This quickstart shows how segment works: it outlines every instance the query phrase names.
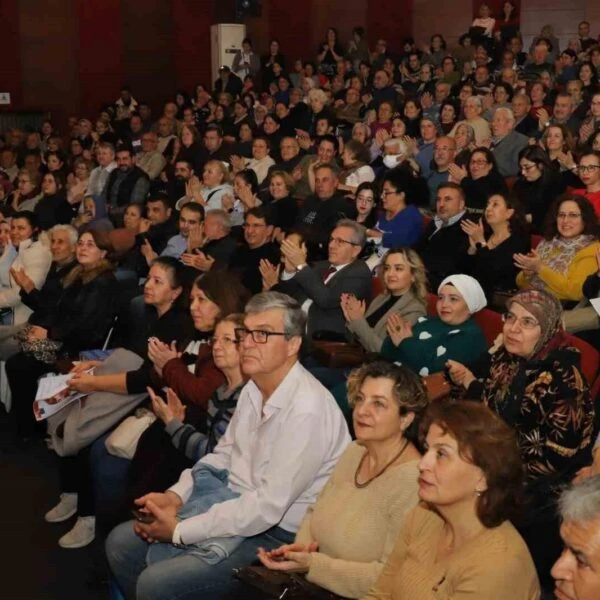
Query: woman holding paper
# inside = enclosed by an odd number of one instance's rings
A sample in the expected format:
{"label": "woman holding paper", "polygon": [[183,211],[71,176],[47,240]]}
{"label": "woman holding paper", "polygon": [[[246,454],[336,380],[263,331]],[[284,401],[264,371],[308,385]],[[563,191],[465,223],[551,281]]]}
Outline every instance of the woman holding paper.
{"label": "woman holding paper", "polygon": [[63,292],[53,310],[48,310],[41,322],[24,328],[18,335],[21,351],[6,361],[6,372],[12,395],[19,437],[28,438],[34,433],[34,421],[32,411],[32,403],[35,398],[38,378],[55,369],[54,364],[58,357],[78,357],[80,350],[101,346],[115,314],[115,281],[112,264],[107,257],[111,245],[106,235],[96,232],[88,232],[81,235],[77,243],[76,256],[78,264],[65,277],[62,283]]}

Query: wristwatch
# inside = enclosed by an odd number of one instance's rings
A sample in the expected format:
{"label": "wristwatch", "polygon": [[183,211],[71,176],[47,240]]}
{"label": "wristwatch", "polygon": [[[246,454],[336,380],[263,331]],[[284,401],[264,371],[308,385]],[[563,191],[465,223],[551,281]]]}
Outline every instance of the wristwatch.
{"label": "wristwatch", "polygon": [[300,271],[308,265],[305,264],[301,264],[296,267],[296,271],[298,272]]}
{"label": "wristwatch", "polygon": [[483,242],[477,242],[475,245],[475,246],[478,250],[482,248],[487,247],[487,243],[485,241]]}

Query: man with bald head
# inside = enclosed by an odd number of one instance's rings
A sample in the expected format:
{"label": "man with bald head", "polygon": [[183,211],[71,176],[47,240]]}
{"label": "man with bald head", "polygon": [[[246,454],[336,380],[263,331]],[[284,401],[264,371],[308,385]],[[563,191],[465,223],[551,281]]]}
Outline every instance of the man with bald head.
{"label": "man with bald head", "polygon": [[519,172],[519,165],[518,156],[520,151],[528,145],[528,138],[514,130],[515,122],[515,118],[511,109],[507,108],[499,108],[495,110],[491,123],[492,135],[492,142],[490,148],[496,160],[499,172],[504,177],[515,177]]}
{"label": "man with bald head", "polygon": [[437,190],[440,184],[445,183],[449,181],[449,167],[454,161],[456,154],[456,143],[454,138],[447,136],[443,136],[435,140],[433,154],[433,166],[427,178],[430,200],[429,204],[431,209],[435,211]]}

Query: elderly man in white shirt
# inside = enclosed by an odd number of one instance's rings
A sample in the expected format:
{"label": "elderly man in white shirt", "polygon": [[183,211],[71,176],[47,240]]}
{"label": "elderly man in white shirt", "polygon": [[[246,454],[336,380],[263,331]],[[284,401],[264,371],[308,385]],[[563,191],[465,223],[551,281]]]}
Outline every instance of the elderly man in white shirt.
{"label": "elderly man in white shirt", "polygon": [[[299,363],[298,356],[305,327],[305,317],[298,303],[287,295],[276,292],[266,292],[254,296],[247,305],[244,326],[236,330],[243,372],[250,380],[242,391],[231,423],[212,454],[201,459],[192,470],[184,470],[178,482],[163,494],[151,493],[135,501],[151,522],[124,523],[112,531],[107,541],[107,557],[118,586],[128,599],[160,600],[197,598],[218,599],[236,587],[230,570],[252,563],[259,547],[270,548],[292,542],[307,508],[315,501],[350,439],[343,416],[331,394]],[[228,472],[228,489],[235,497],[214,504],[199,514],[179,521],[177,516],[195,491],[193,476],[199,464]],[[239,537],[239,546],[211,564],[199,556],[198,545],[205,546]],[[147,561],[149,542],[159,542],[171,557],[173,547],[181,550],[176,556],[155,562]]]}
{"label": "elderly man in white shirt", "polygon": [[97,157],[98,167],[94,168],[91,173],[88,182],[88,187],[85,195],[89,195],[93,196],[102,195],[107,184],[110,173],[117,168],[117,164],[115,160],[115,149],[113,145],[104,141],[98,145]]}

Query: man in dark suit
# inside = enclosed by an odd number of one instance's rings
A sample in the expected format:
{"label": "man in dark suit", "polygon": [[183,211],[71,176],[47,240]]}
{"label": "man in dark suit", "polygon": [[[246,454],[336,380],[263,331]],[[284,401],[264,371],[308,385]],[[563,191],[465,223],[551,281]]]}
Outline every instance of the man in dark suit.
{"label": "man in dark suit", "polygon": [[468,257],[469,239],[461,227],[461,222],[465,217],[475,221],[480,217],[466,214],[464,190],[457,184],[448,182],[441,184],[438,188],[436,199],[436,214],[422,236],[416,248],[424,263],[428,274],[430,289],[436,293],[440,283],[446,277],[450,275],[464,272]]}
{"label": "man in dark suit", "polygon": [[373,277],[364,261],[357,259],[366,240],[366,231],[363,226],[349,219],[341,219],[331,233],[328,246],[328,260],[315,263],[312,267],[306,264],[307,255],[305,246],[300,246],[289,240],[282,241],[281,251],[287,263],[293,267],[293,271],[284,270],[281,280],[276,289],[293,297],[301,304],[308,317],[307,333],[310,340],[316,332],[327,332],[344,336],[346,331],[344,314],[341,309],[340,298],[343,293],[351,294],[360,300],[370,301]]}

